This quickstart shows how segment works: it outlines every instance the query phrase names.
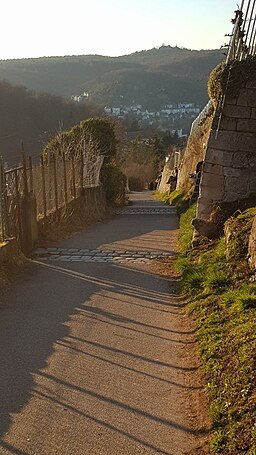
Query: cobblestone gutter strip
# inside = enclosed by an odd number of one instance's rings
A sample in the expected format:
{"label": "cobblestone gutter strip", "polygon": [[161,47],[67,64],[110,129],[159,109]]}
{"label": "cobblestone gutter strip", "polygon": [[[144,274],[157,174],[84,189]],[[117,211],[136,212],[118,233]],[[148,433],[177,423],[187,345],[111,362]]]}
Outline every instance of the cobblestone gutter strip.
{"label": "cobblestone gutter strip", "polygon": [[35,251],[36,258],[42,260],[58,261],[63,262],[124,262],[122,261],[131,262],[146,262],[153,259],[162,259],[175,256],[174,253],[170,253],[158,251],[141,251],[119,250],[102,250],[98,249],[58,248],[41,248]]}
{"label": "cobblestone gutter strip", "polygon": [[166,207],[158,208],[152,207],[149,207],[145,208],[129,208],[119,209],[115,210],[115,214],[120,215],[166,215],[175,214],[177,210],[173,207]]}

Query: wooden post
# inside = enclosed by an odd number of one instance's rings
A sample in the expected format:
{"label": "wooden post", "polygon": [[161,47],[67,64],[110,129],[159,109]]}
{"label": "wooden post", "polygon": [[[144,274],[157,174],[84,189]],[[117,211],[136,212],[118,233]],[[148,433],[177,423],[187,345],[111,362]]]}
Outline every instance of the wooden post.
{"label": "wooden post", "polygon": [[81,160],[80,167],[80,194],[83,194],[84,184],[83,182],[84,178],[84,165],[83,154],[83,150],[81,150],[80,159]]}
{"label": "wooden post", "polygon": [[40,159],[41,165],[41,171],[42,183],[43,201],[43,205],[44,217],[48,216],[47,215],[47,211],[46,194],[45,176],[45,174],[44,159],[42,154]]}
{"label": "wooden post", "polygon": [[22,156],[23,170],[23,174],[24,190],[24,194],[26,198],[28,194],[28,188],[27,171],[27,161],[25,153],[23,151]]}
{"label": "wooden post", "polygon": [[53,155],[53,161],[54,179],[54,185],[55,203],[55,208],[57,212],[58,210],[58,185],[57,174],[56,157],[54,153]]}
{"label": "wooden post", "polygon": [[64,152],[62,156],[63,162],[63,166],[64,182],[64,197],[65,205],[66,207],[68,202],[67,187],[67,179],[66,164],[66,160]]}
{"label": "wooden post", "polygon": [[4,205],[4,176],[3,167],[2,158],[0,158],[0,214],[1,224],[0,235],[0,239],[2,242],[5,238],[5,231],[4,218],[5,214]]}
{"label": "wooden post", "polygon": [[18,224],[18,230],[19,232],[16,231],[16,236],[19,240],[22,245],[22,227],[21,214],[20,197],[18,181],[18,171],[16,168],[14,171],[15,190],[15,194],[17,206]]}
{"label": "wooden post", "polygon": [[33,192],[34,190],[33,174],[32,158],[33,157],[29,156],[29,167],[30,183],[30,192]]}
{"label": "wooden post", "polygon": [[5,172],[3,172],[3,176],[4,194],[4,205],[5,209],[6,223],[6,235],[8,236],[10,232],[9,225],[9,219],[8,206],[7,189],[7,185],[6,176]]}
{"label": "wooden post", "polygon": [[74,161],[74,157],[73,154],[71,158],[72,172],[72,176],[73,192],[73,196],[75,200],[76,198],[76,191],[75,176],[75,168]]}

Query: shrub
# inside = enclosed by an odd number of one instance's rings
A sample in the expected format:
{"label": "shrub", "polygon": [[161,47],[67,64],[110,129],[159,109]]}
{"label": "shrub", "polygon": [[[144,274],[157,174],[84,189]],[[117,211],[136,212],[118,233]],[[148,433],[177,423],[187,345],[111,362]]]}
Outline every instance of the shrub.
{"label": "shrub", "polygon": [[106,199],[109,204],[115,204],[120,205],[125,202],[126,178],[124,175],[116,165],[112,163],[108,163],[102,168],[101,175],[101,180],[106,193]]}

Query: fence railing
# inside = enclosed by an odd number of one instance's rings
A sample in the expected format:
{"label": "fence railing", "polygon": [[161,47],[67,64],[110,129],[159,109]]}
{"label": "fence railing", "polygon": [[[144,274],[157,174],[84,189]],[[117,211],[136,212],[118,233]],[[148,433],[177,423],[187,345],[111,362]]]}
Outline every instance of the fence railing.
{"label": "fence railing", "polygon": [[96,187],[100,185],[100,171],[104,157],[101,155],[91,156],[89,161],[86,153],[82,153],[78,156],[74,156],[58,155],[52,154],[48,157],[41,156],[39,164],[33,166],[31,156],[26,156],[23,152],[22,164],[14,168],[10,169],[4,171],[2,162],[0,160],[0,242],[11,236],[17,238],[22,244],[22,237],[24,234],[22,231],[22,204],[25,198],[32,192],[36,200],[37,212],[37,218],[41,219],[67,205],[73,200],[80,196],[85,188]]}
{"label": "fence railing", "polygon": [[[231,62],[237,60],[239,61],[244,60],[250,57],[256,56],[256,0],[242,0],[239,8],[235,12],[235,16],[232,22],[234,24],[232,32],[230,36],[230,41],[228,45],[222,46],[227,48],[226,62],[227,66]],[[213,105],[210,100],[192,124],[191,128],[190,135],[196,134],[201,124],[211,111],[213,109]],[[219,117],[216,130],[215,138],[218,137],[219,128],[222,116],[222,110],[226,96],[226,89],[219,103]],[[229,80],[230,75],[228,77],[227,87]],[[231,71],[231,67],[229,71]]]}
{"label": "fence railing", "polygon": [[232,21],[234,25],[232,33],[230,37],[230,42],[228,47],[228,51],[226,61],[228,63],[233,60],[242,60],[252,56],[256,56],[256,0],[242,0],[241,5],[238,10],[235,11],[235,17]]}

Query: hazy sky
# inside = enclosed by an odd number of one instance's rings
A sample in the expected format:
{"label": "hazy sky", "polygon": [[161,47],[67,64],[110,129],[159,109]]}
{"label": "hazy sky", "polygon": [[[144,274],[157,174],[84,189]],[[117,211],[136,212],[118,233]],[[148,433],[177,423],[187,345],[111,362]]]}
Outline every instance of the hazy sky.
{"label": "hazy sky", "polygon": [[68,0],[6,0],[1,3],[0,54],[0,59],[30,57],[93,54],[116,56],[154,47],[160,46],[164,43],[173,46],[177,45],[193,49],[206,49],[219,48],[228,39],[223,36],[232,30],[231,20],[234,11],[237,7],[237,1],[233,0]]}

